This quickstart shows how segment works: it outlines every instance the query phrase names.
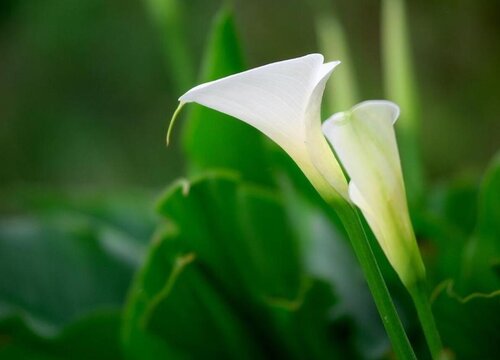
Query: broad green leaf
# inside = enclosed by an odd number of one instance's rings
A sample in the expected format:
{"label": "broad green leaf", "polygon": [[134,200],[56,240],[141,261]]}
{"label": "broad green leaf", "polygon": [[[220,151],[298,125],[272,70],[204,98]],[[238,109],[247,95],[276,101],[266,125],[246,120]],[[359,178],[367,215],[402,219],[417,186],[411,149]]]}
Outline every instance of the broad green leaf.
{"label": "broad green leaf", "polygon": [[[0,190],[2,196],[4,211],[8,212],[37,214],[43,217],[50,216],[68,216],[85,217],[98,226],[104,226],[128,236],[129,240],[139,247],[143,247],[148,243],[157,221],[152,204],[154,197],[153,192],[131,188],[115,191],[88,191],[80,190],[65,191],[29,186],[20,186],[13,188],[9,188]],[[141,254],[137,254],[137,261]]]}
{"label": "broad green leaf", "polygon": [[[251,359],[261,357],[258,345],[254,340],[250,328],[246,326],[247,322],[243,317],[239,317],[232,307],[231,301],[223,297],[223,290],[212,281],[203,266],[198,263],[193,253],[191,263],[187,264],[173,281],[169,283],[157,294],[147,308],[143,318],[143,326],[150,332],[163,339],[175,349],[190,357],[201,358],[209,354],[214,357],[229,359],[237,357],[244,359]],[[190,253],[177,261],[190,262]]]}
{"label": "broad green leaf", "polygon": [[[286,215],[276,195],[270,192],[256,187],[240,184],[234,175],[207,175],[191,182],[184,181],[172,188],[164,195],[159,204],[159,211],[178,227],[194,252],[209,266],[215,277],[241,297],[249,294],[239,294],[242,288],[251,290],[251,295],[258,299],[266,297],[293,299],[297,297],[300,291],[300,262],[296,240],[288,227]],[[280,257],[268,256],[274,253]],[[282,278],[288,279],[283,283]]]}
{"label": "broad green leaf", "polygon": [[[246,180],[267,184],[272,183],[264,151],[264,140],[261,134],[256,130],[247,125],[228,116],[193,103],[186,120],[186,124],[183,136],[185,149],[192,173],[208,169],[217,168],[231,169],[240,172]],[[213,80],[245,70],[244,63],[232,14],[227,9],[223,9],[215,19],[204,59],[202,74],[200,82]]]}
{"label": "broad green leaf", "polygon": [[500,352],[500,303],[500,291],[496,295],[486,296],[478,294],[471,294],[468,298],[464,298],[455,293],[450,282],[442,287],[433,304],[433,309],[444,346],[458,359],[471,359],[492,360],[497,359]]}
{"label": "broad green leaf", "polygon": [[132,191],[124,195],[108,193],[104,195],[63,193],[32,188],[19,188],[9,192],[10,197],[4,197],[4,205],[9,212],[28,213],[32,215],[5,216],[0,222],[0,270],[6,275],[0,283],[0,339],[0,358],[32,359],[59,358],[119,358],[119,326],[121,322],[119,310],[122,304],[134,270],[140,262],[147,239],[150,235],[154,220],[148,195]]}
{"label": "broad green leaf", "polygon": [[444,280],[449,279],[456,279],[460,276],[463,263],[463,250],[467,242],[467,237],[455,226],[449,223],[442,214],[435,214],[425,210],[414,212],[412,218],[416,234],[419,241],[419,246],[426,268],[426,278],[432,288]]}
{"label": "broad green leaf", "polygon": [[426,208],[413,209],[413,220],[417,236],[420,242],[421,252],[426,264],[427,277],[433,287],[447,279],[458,279],[462,273],[464,248],[476,225],[478,189],[477,182],[466,179],[456,179],[448,184],[436,187],[428,193]]}
{"label": "broad green leaf", "polygon": [[17,315],[21,317],[31,329],[43,336],[55,335],[62,327],[89,312],[99,308],[117,308],[122,304],[136,261],[130,258],[129,251],[121,249],[119,245],[128,243],[120,234],[103,227],[99,227],[84,217],[62,215],[48,218],[13,217],[3,219],[0,223],[0,272],[5,275],[0,283],[0,319]]}
{"label": "broad green leaf", "polygon": [[466,235],[470,235],[474,230],[476,224],[478,208],[477,200],[478,196],[478,188],[477,183],[463,180],[454,182],[451,187],[447,189],[444,201],[444,214],[448,222],[455,226]]}
{"label": "broad green leaf", "polygon": [[169,231],[159,233],[153,244],[145,264],[134,283],[127,308],[123,329],[123,343],[129,357],[133,359],[155,359],[162,357],[177,359],[202,358],[208,355],[220,358],[233,358],[241,352],[242,359],[260,357],[257,343],[252,343],[252,337],[243,321],[235,315],[232,304],[222,297],[221,287],[213,287],[213,280],[207,277],[206,272],[195,253],[187,251],[189,241]]}
{"label": "broad green leaf", "polygon": [[280,338],[286,348],[287,358],[298,359],[322,359],[326,358],[355,359],[359,356],[353,349],[355,344],[353,327],[348,317],[339,317],[339,314],[332,313],[336,299],[333,295],[331,285],[321,281],[315,280],[307,283],[303,296],[292,302],[282,303],[278,302],[269,304],[272,311],[270,315],[275,329],[274,335],[278,341]]}
{"label": "broad green leaf", "polygon": [[479,208],[478,225],[478,233],[483,237],[487,238],[492,244],[497,245],[495,248],[497,257],[500,244],[497,240],[500,238],[500,160],[500,153],[494,159],[483,181],[481,189]]}
{"label": "broad green leaf", "polygon": [[119,340],[120,312],[116,311],[95,313],[78,320],[66,327],[54,337],[41,337],[33,333],[25,325],[21,318],[16,317],[0,322],[0,335],[2,340],[0,344],[0,358],[5,359],[61,359],[65,358],[78,359],[120,359],[122,355]]}
{"label": "broad green leaf", "polygon": [[478,206],[477,201],[479,189],[479,184],[476,179],[462,178],[457,178],[444,185],[436,186],[428,192],[427,207],[427,211],[432,217],[437,218],[442,222],[446,222],[448,226],[457,232],[461,232],[463,236],[469,236],[475,229],[477,218]]}
{"label": "broad green leaf", "polygon": [[153,354],[153,348],[174,358],[195,358],[203,353],[220,358],[250,357],[257,358],[325,358],[352,354],[352,347],[338,334],[344,332],[349,339],[350,326],[333,321],[328,315],[336,304],[329,285],[314,279],[303,269],[297,241],[280,198],[274,193],[241,183],[235,175],[218,173],[205,176],[191,182],[182,181],[168,190],[159,203],[159,211],[167,218],[169,230],[155,241],[146,263],[134,284],[129,301],[124,326],[124,342],[128,349],[135,349],[134,354]]}
{"label": "broad green leaf", "polygon": [[481,291],[485,292],[495,290],[500,288],[500,193],[500,155],[497,155],[494,159],[484,178],[481,188],[479,198],[479,206],[478,219],[476,231],[466,249],[464,269],[464,281],[468,284],[467,289],[471,291]]}

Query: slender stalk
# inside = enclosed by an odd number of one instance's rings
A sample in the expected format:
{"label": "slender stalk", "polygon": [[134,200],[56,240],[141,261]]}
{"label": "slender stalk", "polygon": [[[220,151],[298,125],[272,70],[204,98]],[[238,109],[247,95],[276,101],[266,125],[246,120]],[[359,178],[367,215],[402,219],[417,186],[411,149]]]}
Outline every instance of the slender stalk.
{"label": "slender stalk", "polygon": [[413,65],[407,15],[405,5],[405,0],[381,0],[381,23],[382,61],[384,68],[384,84],[387,98],[397,103],[401,109],[401,114],[397,129],[403,169],[410,204],[418,203],[423,191],[424,177],[419,144],[420,118],[420,108],[415,70]]}
{"label": "slender stalk", "polygon": [[420,281],[412,287],[409,290],[414,302],[421,325],[433,359],[436,360],[441,359],[443,355],[443,348],[438,330],[434,318],[430,304],[428,295],[424,281]]}
{"label": "slender stalk", "polygon": [[188,48],[184,29],[182,25],[184,9],[185,5],[182,0],[174,0],[170,1],[158,0],[147,0],[146,3],[152,20],[159,32],[163,47],[164,55],[168,71],[174,69],[171,73],[174,84],[178,91],[185,91],[191,87],[195,78],[194,71],[193,57]]}
{"label": "slender stalk", "polygon": [[357,257],[362,269],[380,315],[393,347],[394,352],[397,358],[403,360],[412,359],[416,359],[415,355],[396,310],[389,292],[367,238],[362,226],[357,210],[348,204],[337,204],[331,204],[335,209],[347,232]]}
{"label": "slender stalk", "polygon": [[338,59],[342,61],[341,66],[335,70],[335,75],[327,82],[325,96],[328,114],[345,110],[350,108],[359,102],[359,93],[353,67],[352,68],[351,54],[347,37],[338,15],[338,11],[334,7],[331,1],[325,0],[316,0],[312,2],[315,14],[314,19],[319,48],[327,61],[337,60]]}

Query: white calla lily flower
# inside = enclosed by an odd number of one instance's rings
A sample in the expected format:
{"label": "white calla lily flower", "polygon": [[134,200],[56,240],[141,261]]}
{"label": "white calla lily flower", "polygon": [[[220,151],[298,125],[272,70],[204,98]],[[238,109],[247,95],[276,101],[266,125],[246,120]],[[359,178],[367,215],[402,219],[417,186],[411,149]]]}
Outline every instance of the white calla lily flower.
{"label": "white calla lily flower", "polygon": [[326,81],[339,62],[323,63],[323,56],[319,54],[311,54],[298,58],[277,62],[263,66],[194,87],[179,98],[181,108],[184,103],[194,102],[232,116],[254,127],[266,135],[288,153],[320,193],[331,200],[342,197],[348,200],[348,186],[344,175],[321,130],[320,107]]}
{"label": "white calla lily flower", "polygon": [[416,280],[425,277],[425,271],[410,220],[397,144],[393,126],[399,115],[399,108],[394,102],[382,101],[364,101],[348,111],[335,114],[323,124],[323,131],[350,177],[349,195],[353,203],[361,210],[387,257],[405,285],[411,286]]}
{"label": "white calla lily flower", "polygon": [[[377,264],[352,203],[360,208],[390,262],[408,289],[419,289],[418,280],[425,278],[425,271],[410,221],[398,151],[393,126],[399,114],[399,109],[395,104],[385,101],[370,101],[359,104],[349,111],[333,115],[322,127],[320,115],[321,102],[326,82],[338,62],[325,63],[322,54],[313,54],[270,64],[194,87],[179,98],[180,104],[173,116],[167,134],[167,142],[177,115],[185,103],[194,102],[234,117],[256,128],[280,146],[296,163],[323,198],[335,208],[348,233],[389,334],[401,358],[415,358]],[[349,186],[337,160],[323,133],[330,141],[351,179]],[[417,302],[419,316],[430,309]],[[418,299],[426,299],[416,292]]]}

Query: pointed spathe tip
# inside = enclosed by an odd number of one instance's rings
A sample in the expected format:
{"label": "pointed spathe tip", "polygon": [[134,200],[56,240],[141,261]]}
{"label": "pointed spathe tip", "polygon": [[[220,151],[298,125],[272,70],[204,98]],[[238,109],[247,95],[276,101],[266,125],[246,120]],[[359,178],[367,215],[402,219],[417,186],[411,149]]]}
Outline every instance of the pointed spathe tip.
{"label": "pointed spathe tip", "polygon": [[174,112],[172,117],[170,121],[166,136],[166,146],[168,146],[170,142],[171,132],[172,134],[173,127],[178,116],[185,103],[181,101],[178,106]]}

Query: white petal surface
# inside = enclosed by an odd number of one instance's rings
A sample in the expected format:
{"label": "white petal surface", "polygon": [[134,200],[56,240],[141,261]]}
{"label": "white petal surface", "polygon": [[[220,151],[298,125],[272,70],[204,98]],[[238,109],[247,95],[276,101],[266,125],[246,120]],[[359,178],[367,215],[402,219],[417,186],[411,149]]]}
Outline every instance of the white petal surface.
{"label": "white petal surface", "polygon": [[[361,211],[381,247],[392,265],[396,270],[400,274],[401,278],[408,278],[407,272],[413,270],[408,266],[412,266],[411,261],[408,261],[408,251],[409,249],[408,242],[403,239],[412,235],[407,232],[401,232],[398,228],[398,223],[392,217],[388,206],[381,204],[376,204],[373,206],[365,199],[355,184],[352,180],[349,184],[349,195],[352,201]],[[404,214],[398,214],[404,217]]]}
{"label": "white petal surface", "polygon": [[314,54],[299,58],[270,64],[195,87],[179,98],[180,102],[195,102],[233,116],[255,127],[282,146],[288,147],[289,143],[306,140],[299,136],[306,136],[301,129],[301,120],[318,72],[324,62],[321,55]]}
{"label": "white petal surface", "polygon": [[350,177],[354,182],[362,195],[370,204],[391,199],[398,199],[405,196],[399,156],[393,125],[399,114],[399,108],[394,103],[387,101],[366,101],[354,107],[349,111],[335,114],[323,124],[323,132],[332,145]]}
{"label": "white petal surface", "polygon": [[321,123],[321,103],[326,83],[330,75],[339,62],[330,62],[323,65],[319,72],[316,84],[310,96],[309,102],[305,110],[304,124],[306,128],[306,142],[310,158],[315,167],[324,177],[330,185],[336,189],[344,197],[348,200],[347,191],[347,184],[341,168],[330,148],[322,132]]}
{"label": "white petal surface", "polygon": [[342,196],[347,197],[347,183],[338,164],[321,131],[320,106],[325,83],[338,62],[323,64],[323,56],[319,54],[313,54],[298,58],[277,62],[197,86],[179,98],[180,103],[195,102],[235,117],[255,127],[274,141],[290,155],[312,182],[318,183],[321,176]]}
{"label": "white petal surface", "polygon": [[369,225],[376,237],[380,243],[382,248],[386,248],[387,240],[383,234],[377,220],[376,212],[371,208],[369,204],[364,198],[357,187],[354,182],[351,181],[349,184],[349,196],[352,201],[362,212]]}

